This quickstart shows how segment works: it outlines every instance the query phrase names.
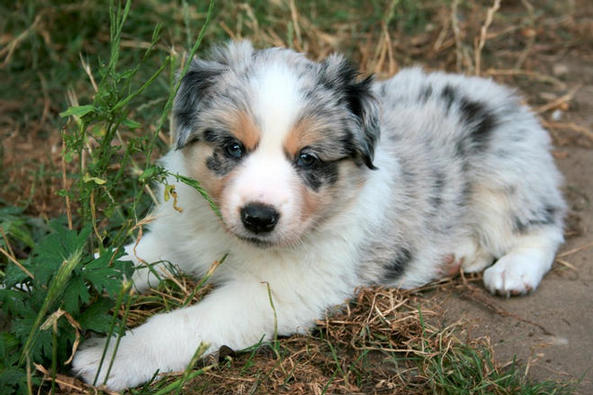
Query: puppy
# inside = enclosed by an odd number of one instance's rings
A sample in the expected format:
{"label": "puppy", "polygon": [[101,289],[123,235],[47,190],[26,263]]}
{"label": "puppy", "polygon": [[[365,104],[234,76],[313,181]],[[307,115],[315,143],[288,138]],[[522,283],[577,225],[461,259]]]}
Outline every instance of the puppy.
{"label": "puppy", "polygon": [[[181,214],[165,201],[155,209],[156,219],[133,253],[131,245],[126,250],[139,267],[132,280],[139,291],[158,285],[158,279],[142,262],[155,263],[157,272],[166,261],[197,277],[204,275],[213,262],[227,256],[210,279],[218,286],[197,305],[153,317],[140,327],[128,331],[121,341],[106,385],[115,391],[149,381],[154,373],[183,370],[201,343],[207,344],[211,353],[223,345],[239,350],[274,336],[306,332],[330,307],[347,301],[356,287],[373,284],[405,288],[418,287],[460,267],[466,272],[484,271],[484,285],[491,292],[509,296],[534,291],[550,267],[561,241],[565,204],[559,191],[561,177],[550,154],[550,137],[512,91],[485,79],[407,69],[384,82],[362,79],[348,61],[336,54],[318,64],[291,50],[276,48],[255,51],[249,42],[235,42],[215,49],[209,60],[194,60],[182,83],[174,104],[176,146],[161,160],[166,169],[197,180],[220,209],[220,219],[195,190],[170,178],[178,193]],[[75,354],[74,371],[91,383],[97,372],[105,341],[96,339]],[[104,382],[107,362],[99,374],[99,383]]]}

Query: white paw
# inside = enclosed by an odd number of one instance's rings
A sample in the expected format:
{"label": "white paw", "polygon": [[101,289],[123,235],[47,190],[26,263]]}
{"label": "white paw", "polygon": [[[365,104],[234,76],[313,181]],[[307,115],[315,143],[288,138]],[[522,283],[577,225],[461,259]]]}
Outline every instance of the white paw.
{"label": "white paw", "polygon": [[541,261],[541,257],[536,254],[528,254],[514,253],[502,257],[491,267],[485,270],[483,280],[486,287],[491,293],[505,296],[526,294],[536,289],[546,271]]}
{"label": "white paw", "polygon": [[476,255],[470,258],[464,259],[462,262],[462,268],[465,273],[472,273],[479,272],[483,270],[492,264],[494,257],[488,253],[481,250]]}
{"label": "white paw", "polygon": [[126,337],[122,337],[121,341],[106,382],[105,377],[109,369],[114,347],[117,339],[112,337],[96,382],[95,380],[105,345],[106,338],[92,338],[86,341],[81,348],[76,354],[72,363],[73,371],[87,383],[92,385],[95,381],[95,386],[100,386],[105,383],[108,388],[115,391],[120,391],[126,388],[133,387],[150,379],[154,372],[150,372],[150,363],[143,358],[141,350],[135,350],[127,343],[130,343]]}
{"label": "white paw", "polygon": [[494,257],[483,249],[475,238],[470,238],[468,237],[457,244],[454,252],[453,253],[454,259],[457,265],[457,273],[459,270],[460,265],[462,269],[465,273],[479,272],[485,268],[492,264]]}

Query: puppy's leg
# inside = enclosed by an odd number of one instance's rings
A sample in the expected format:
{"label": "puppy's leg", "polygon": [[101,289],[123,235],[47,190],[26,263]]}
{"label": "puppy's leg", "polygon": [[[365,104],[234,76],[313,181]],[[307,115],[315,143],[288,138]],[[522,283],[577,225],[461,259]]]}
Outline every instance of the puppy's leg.
{"label": "puppy's leg", "polygon": [[[235,349],[242,349],[257,343],[261,339],[271,339],[274,333],[276,310],[277,316],[277,328],[279,334],[288,334],[307,329],[320,314],[318,307],[307,306],[295,295],[285,295],[273,296],[275,311],[270,304],[266,285],[257,281],[248,283],[242,282],[229,283],[215,290],[197,305],[153,317],[140,327],[130,330],[121,339],[106,385],[113,390],[119,390],[140,384],[150,379],[156,371],[165,372],[184,370],[201,343],[208,344],[208,352],[216,351],[223,344]],[[87,382],[92,383],[97,372],[105,341],[101,339],[80,349],[75,356],[73,363],[73,370]],[[103,384],[116,339],[111,340],[106,360],[101,369],[97,383]]]}
{"label": "puppy's leg", "polygon": [[133,261],[135,268],[132,278],[135,289],[140,292],[144,292],[150,288],[156,287],[162,278],[167,276],[165,275],[172,270],[166,266],[169,264],[162,252],[166,250],[160,241],[156,233],[152,232],[143,236],[137,245],[134,243],[125,246],[126,255],[121,259]]}
{"label": "puppy's leg", "polygon": [[485,270],[483,279],[486,287],[491,293],[497,293],[507,296],[527,293],[536,289],[543,277],[551,268],[557,248],[562,241],[562,231],[555,227],[545,227],[539,229],[535,229],[528,234],[517,236],[513,247],[491,267]]}
{"label": "puppy's leg", "polygon": [[[486,287],[490,292],[507,296],[525,294],[536,289],[543,277],[550,270],[558,245],[563,242],[562,223],[564,204],[556,188],[538,184],[534,181],[497,188],[493,188],[482,183],[473,188],[472,211],[476,224],[474,230],[479,235],[480,247],[498,257],[498,261],[492,266],[485,270],[483,279]],[[542,183],[550,180],[542,177],[537,183]],[[547,193],[539,191],[534,187],[539,187]]]}
{"label": "puppy's leg", "polygon": [[[458,244],[456,249],[453,254],[453,261],[456,266],[455,273],[460,265],[464,272],[469,273],[478,272],[491,265],[494,259],[493,255],[481,247],[476,237],[469,236]],[[453,270],[449,270],[450,273]]]}

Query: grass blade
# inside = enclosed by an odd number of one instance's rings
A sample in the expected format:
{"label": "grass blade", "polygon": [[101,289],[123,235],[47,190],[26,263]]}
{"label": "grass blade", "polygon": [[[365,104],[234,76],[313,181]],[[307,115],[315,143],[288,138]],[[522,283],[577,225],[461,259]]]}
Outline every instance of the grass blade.
{"label": "grass blade", "polygon": [[81,263],[82,249],[78,249],[62,263],[57,273],[51,282],[47,295],[41,308],[36,318],[23,348],[19,361],[19,365],[22,365],[27,357],[33,345],[33,343],[42,321],[50,307],[52,306],[63,292],[74,269]]}

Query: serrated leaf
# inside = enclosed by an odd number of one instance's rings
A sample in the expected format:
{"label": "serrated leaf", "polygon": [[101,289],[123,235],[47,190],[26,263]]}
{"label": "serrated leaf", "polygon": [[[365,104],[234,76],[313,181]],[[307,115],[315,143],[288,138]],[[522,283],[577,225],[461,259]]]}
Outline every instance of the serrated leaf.
{"label": "serrated leaf", "polygon": [[113,302],[105,298],[101,298],[90,306],[82,313],[78,319],[79,324],[83,330],[91,330],[100,333],[106,333],[110,330],[111,316],[109,311],[113,305]]}
{"label": "serrated leaf", "polygon": [[17,315],[17,314],[21,316],[26,315],[28,311],[33,317],[34,313],[28,296],[26,293],[9,289],[0,289],[0,301],[4,312],[6,312],[12,315]]}
{"label": "serrated leaf", "polygon": [[[5,270],[5,276],[3,280],[3,284],[8,290],[17,284],[21,284],[30,278],[23,270],[13,263],[9,262]],[[29,263],[21,260],[21,265],[30,272],[32,269]]]}
{"label": "serrated leaf", "polygon": [[[8,235],[24,243],[30,247],[34,247],[34,242],[28,227],[27,229],[26,217],[23,213],[24,209],[17,207],[10,206],[6,207],[0,208],[0,228]],[[0,237],[0,244],[4,246],[4,239]]]}
{"label": "serrated leaf", "polygon": [[[38,341],[44,336],[44,332],[40,332],[39,328],[44,318],[50,309],[63,294],[66,286],[74,271],[81,265],[82,259],[82,247],[90,232],[83,230],[78,234],[61,226],[55,226],[56,233],[52,234],[45,239],[46,241],[52,237],[61,236],[66,238],[66,240],[58,240],[57,244],[57,248],[50,249],[45,242],[46,250],[52,253],[59,252],[61,256],[65,250],[69,255],[64,258],[55,275],[52,275],[51,281],[47,287],[47,294],[42,303],[21,352],[19,363],[23,363],[28,355],[38,356]],[[47,350],[45,342],[41,345],[42,353]],[[78,248],[72,249],[73,246],[78,246]],[[63,342],[63,339],[59,339],[58,342]],[[39,258],[42,260],[43,256]]]}
{"label": "serrated leaf", "polygon": [[57,222],[52,222],[50,226],[53,232],[43,238],[37,245],[34,251],[34,264],[41,266],[50,265],[53,274],[62,262],[69,257],[75,252],[83,248],[90,234],[91,230],[90,226],[85,227],[80,233],[70,230],[63,225]]}
{"label": "serrated leaf", "polygon": [[83,229],[80,234],[73,230],[69,230],[62,225],[57,223],[50,224],[53,231],[39,242],[34,250],[34,256],[32,264],[35,277],[35,284],[39,287],[47,286],[48,282],[56,273],[64,260],[83,247],[90,232],[90,227]]}
{"label": "serrated leaf", "polygon": [[121,289],[121,285],[123,278],[123,273],[119,265],[108,266],[111,258],[110,254],[104,254],[88,264],[85,265],[81,276],[86,280],[100,293],[104,291],[113,296]]}
{"label": "serrated leaf", "polygon": [[11,334],[4,332],[2,332],[0,336],[1,341],[3,349],[6,351],[17,347],[18,345],[18,340]]}
{"label": "serrated leaf", "polygon": [[77,314],[79,311],[81,303],[87,303],[90,299],[90,295],[86,285],[81,276],[73,276],[69,281],[67,286],[64,292],[62,297],[64,310],[71,314]]}
{"label": "serrated leaf", "polygon": [[70,107],[65,111],[61,113],[60,112],[60,117],[64,117],[73,116],[81,117],[92,112],[96,112],[96,107],[92,105],[85,105],[81,106],[76,106]]}
{"label": "serrated leaf", "polygon": [[19,369],[15,367],[9,367],[11,368],[0,369],[0,392],[5,394],[14,393],[27,393],[27,377],[24,369]]}

